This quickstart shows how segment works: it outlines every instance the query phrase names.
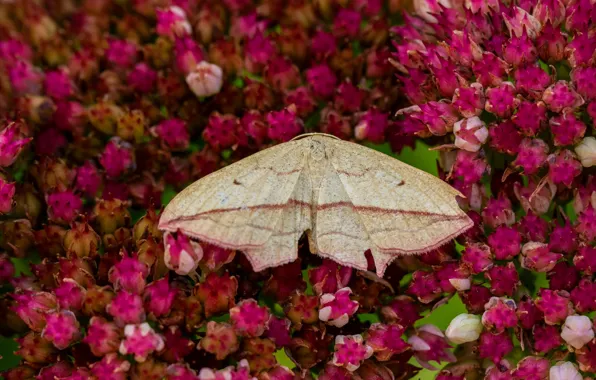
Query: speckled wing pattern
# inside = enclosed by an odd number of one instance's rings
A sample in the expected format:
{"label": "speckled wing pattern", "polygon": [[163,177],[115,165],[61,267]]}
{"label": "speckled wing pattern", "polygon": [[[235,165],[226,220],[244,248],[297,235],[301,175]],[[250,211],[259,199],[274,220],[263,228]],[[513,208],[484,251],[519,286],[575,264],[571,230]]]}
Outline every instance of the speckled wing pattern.
{"label": "speckled wing pattern", "polygon": [[160,229],[174,232],[178,230],[192,237],[226,248],[244,251],[256,271],[290,262],[297,258],[298,241],[304,232],[308,232],[310,251],[352,267],[366,269],[367,263],[364,253],[369,248],[376,263],[377,273],[382,276],[388,264],[399,255],[425,252],[440,246],[472,226],[472,221],[458,206],[455,196],[461,194],[438,178],[403,163],[391,157],[362,146],[320,134],[311,134],[257,153],[207,176],[190,185],[170,202],[160,218]]}

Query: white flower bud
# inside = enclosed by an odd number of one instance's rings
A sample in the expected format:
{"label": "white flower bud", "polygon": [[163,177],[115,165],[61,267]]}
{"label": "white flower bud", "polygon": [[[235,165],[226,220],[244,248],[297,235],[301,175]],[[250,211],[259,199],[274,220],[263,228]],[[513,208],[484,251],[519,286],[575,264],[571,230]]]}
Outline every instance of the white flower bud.
{"label": "white flower bud", "polygon": [[189,73],[186,78],[186,82],[190,88],[197,97],[203,97],[215,95],[221,90],[223,83],[223,70],[218,66],[205,61],[201,61],[197,65],[194,70]]}
{"label": "white flower bud", "polygon": [[445,332],[445,334],[450,341],[456,344],[460,344],[474,341],[478,339],[483,328],[480,316],[471,314],[465,314],[465,313],[457,316],[452,320]]}
{"label": "white flower bud", "polygon": [[581,162],[584,167],[590,167],[596,165],[596,137],[588,136],[583,139],[575,148],[575,152],[578,156]]}
{"label": "white flower bud", "polygon": [[569,362],[560,362],[550,368],[549,375],[549,380],[583,380],[583,379],[577,368],[573,363]]}
{"label": "white flower bud", "polygon": [[589,317],[581,315],[569,315],[566,319],[562,329],[561,336],[564,341],[575,349],[579,349],[594,338],[594,332],[592,328],[592,323]]}
{"label": "white flower bud", "polygon": [[489,132],[484,123],[479,117],[475,116],[474,117],[463,119],[455,123],[453,127],[453,132],[455,136],[455,146],[461,149],[472,152],[477,152],[486,141],[489,135]]}

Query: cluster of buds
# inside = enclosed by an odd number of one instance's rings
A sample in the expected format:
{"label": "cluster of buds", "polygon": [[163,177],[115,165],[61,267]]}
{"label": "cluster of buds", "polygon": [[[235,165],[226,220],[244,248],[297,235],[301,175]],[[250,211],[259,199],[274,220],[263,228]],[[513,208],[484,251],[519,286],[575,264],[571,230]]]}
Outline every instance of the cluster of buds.
{"label": "cluster of buds", "polygon": [[[285,4],[270,0],[255,3],[241,0],[84,1],[0,1],[0,236],[1,334],[16,339],[20,364],[2,374],[7,379],[252,379],[267,380],[327,378],[391,379],[415,374],[419,368],[407,363],[414,354],[406,338],[420,333],[413,325],[431,305],[419,305],[409,297],[392,300],[408,265],[402,265],[392,283],[354,274],[353,270],[302,251],[300,259],[282,267],[255,273],[243,254],[194,241],[179,232],[163,235],[157,228],[160,210],[174,195],[195,180],[255,152],[304,132],[319,131],[343,138],[378,143],[389,141],[394,152],[414,143],[391,119],[390,113],[406,101],[395,91],[389,34],[391,20],[398,20],[402,2],[385,0],[340,2],[296,1]],[[451,359],[445,336],[423,337],[431,346],[415,357],[433,360]],[[379,313],[384,305],[388,311],[371,326],[359,321],[359,315]]]}
{"label": "cluster of buds", "polygon": [[[460,256],[451,263],[441,258],[432,269],[414,271],[409,294],[425,304],[442,298],[448,289],[445,278],[455,287],[467,310],[452,321],[445,333],[449,341],[460,346],[463,353],[436,378],[455,379],[472,372],[490,379],[528,378],[579,379],[596,371],[596,360],[591,353],[596,344],[591,312],[596,310],[593,264],[596,221],[595,187],[590,168],[596,164],[596,139],[592,136],[596,117],[596,2],[582,0],[560,1],[448,1],[423,0],[414,2],[415,13],[406,16],[404,25],[393,27],[394,45],[391,61],[396,69],[400,87],[412,105],[398,110],[396,122],[404,133],[425,139],[439,151],[439,174],[466,197],[458,200],[476,225],[458,239]],[[465,286],[457,288],[454,280],[461,285],[460,278],[468,278]]]}

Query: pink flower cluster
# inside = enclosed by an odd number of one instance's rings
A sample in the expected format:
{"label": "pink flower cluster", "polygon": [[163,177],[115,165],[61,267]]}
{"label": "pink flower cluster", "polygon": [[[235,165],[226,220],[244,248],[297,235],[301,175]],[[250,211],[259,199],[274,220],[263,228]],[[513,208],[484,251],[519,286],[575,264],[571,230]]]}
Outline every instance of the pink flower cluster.
{"label": "pink flower cluster", "polygon": [[[473,228],[457,239],[459,244],[448,248],[431,260],[420,258],[429,267],[416,270],[408,289],[409,294],[425,304],[434,305],[455,287],[468,312],[453,320],[446,333],[449,341],[477,350],[473,360],[487,359],[494,364],[481,368],[486,379],[548,378],[553,379],[575,379],[596,371],[594,328],[590,314],[596,306],[591,300],[596,296],[591,267],[596,221],[591,167],[596,164],[596,140],[592,132],[596,118],[596,4],[592,1],[445,1],[423,0],[414,3],[415,13],[405,17],[405,23],[393,28],[394,37],[391,61],[400,80],[399,86],[413,105],[399,110],[397,122],[404,133],[425,139],[439,149],[440,175],[463,194],[459,204],[476,223]],[[455,363],[445,368],[437,378],[454,379],[476,371],[457,364],[470,358],[463,348]],[[523,361],[514,356],[517,346],[523,350]],[[425,346],[410,338],[413,349]]]}
{"label": "pink flower cluster", "polygon": [[21,364],[1,374],[7,379],[249,379],[270,380],[309,379],[318,372],[321,378],[389,378],[418,371],[408,360],[414,355],[406,341],[423,310],[409,297],[405,316],[399,309],[371,326],[359,322],[358,315],[379,311],[398,287],[398,278],[390,284],[355,275],[353,270],[309,254],[285,266],[255,273],[243,254],[191,240],[181,232],[163,235],[157,228],[160,209],[178,192],[195,180],[255,152],[305,132],[320,131],[348,139],[378,143],[389,141],[395,151],[413,143],[390,118],[394,109],[406,104],[395,90],[389,28],[401,10],[401,2],[373,0],[338,3],[314,1],[259,1],[230,0],[88,1],[79,2],[25,0],[0,2],[0,214],[0,323],[3,336],[16,338]]}

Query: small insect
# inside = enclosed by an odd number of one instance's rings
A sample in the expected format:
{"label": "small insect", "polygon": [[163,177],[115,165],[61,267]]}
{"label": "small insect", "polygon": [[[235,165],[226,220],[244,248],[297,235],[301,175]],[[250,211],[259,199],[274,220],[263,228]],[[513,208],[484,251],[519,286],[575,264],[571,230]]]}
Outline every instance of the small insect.
{"label": "small insect", "polygon": [[[368,265],[364,252],[370,249],[378,275],[382,276],[392,260],[402,255],[427,252],[437,248],[470,228],[474,222],[459,208],[456,198],[462,194],[439,179],[389,156],[357,144],[341,140],[329,135],[314,133],[299,136],[292,141],[274,146],[246,158],[198,180],[178,194],[166,207],[160,219],[159,229],[172,232],[179,230],[188,236],[225,248],[243,251],[256,271],[294,261],[297,257],[298,242],[303,233],[307,234],[311,252],[351,267],[366,270]],[[242,186],[234,186],[240,177]]]}

